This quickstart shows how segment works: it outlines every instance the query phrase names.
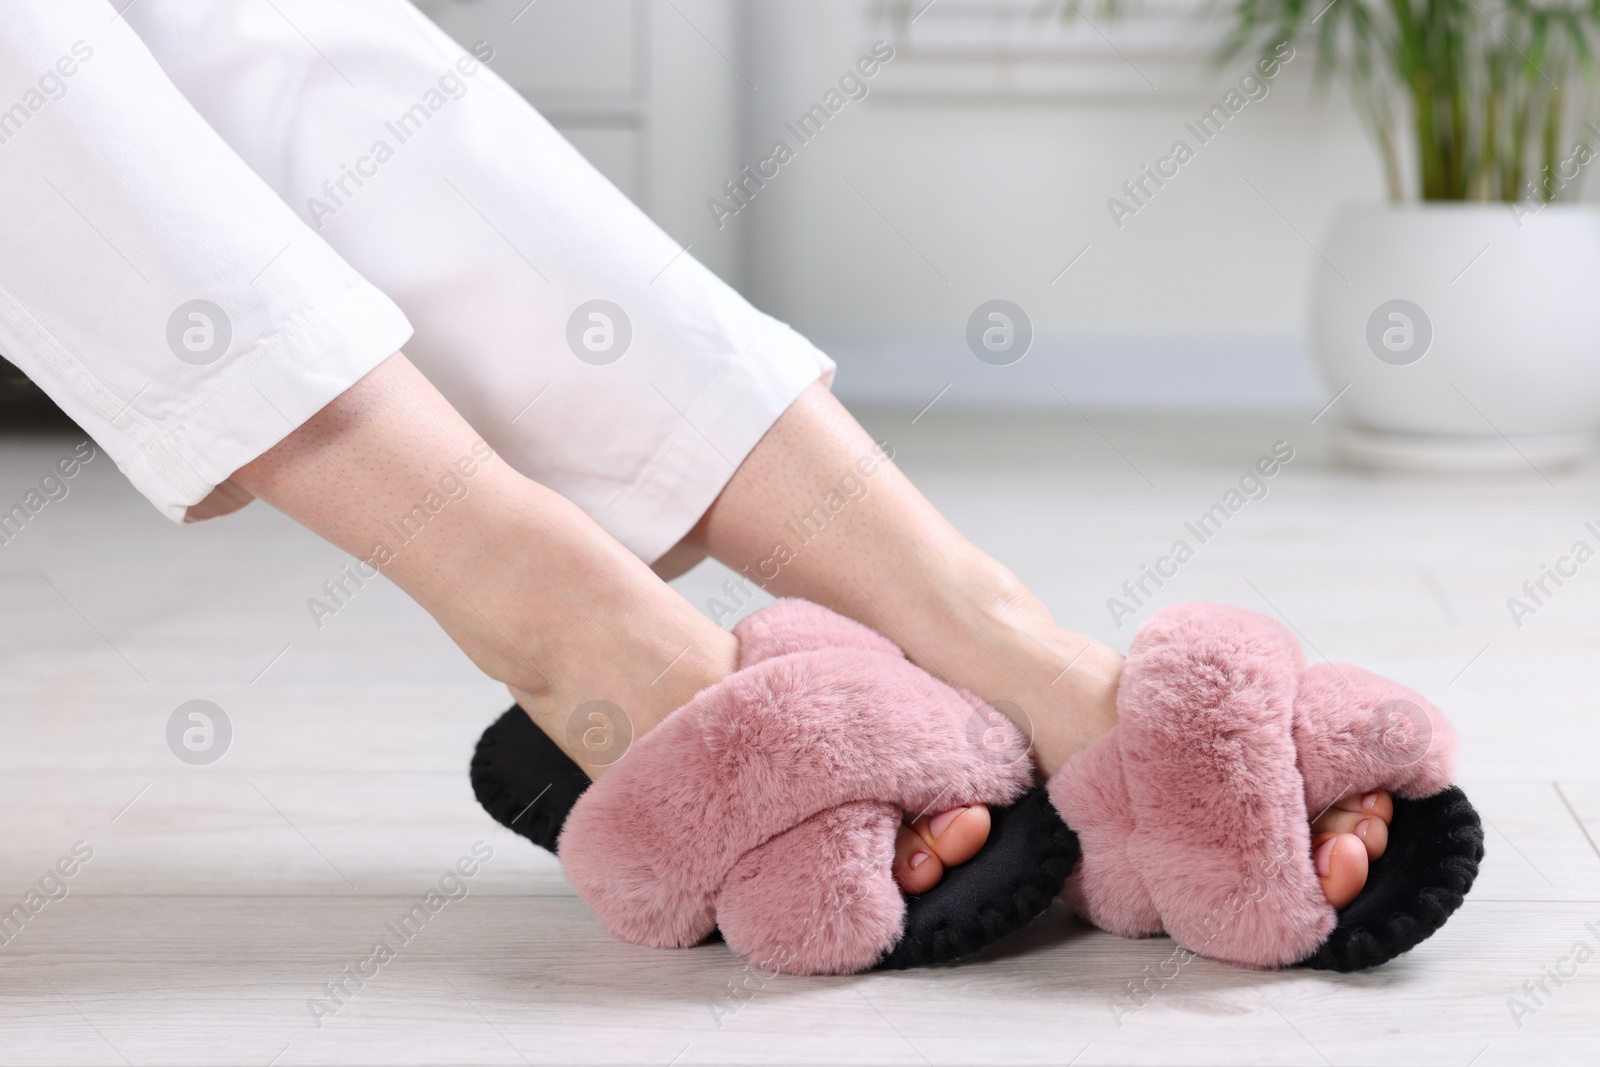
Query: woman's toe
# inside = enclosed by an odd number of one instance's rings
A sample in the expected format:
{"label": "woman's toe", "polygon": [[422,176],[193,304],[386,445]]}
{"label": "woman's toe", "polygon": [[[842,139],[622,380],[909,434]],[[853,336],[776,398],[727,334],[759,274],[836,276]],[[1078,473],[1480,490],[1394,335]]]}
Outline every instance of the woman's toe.
{"label": "woman's toe", "polygon": [[942,861],[932,847],[910,827],[902,826],[898,829],[893,872],[896,882],[905,893],[920,894],[930,889],[941,880],[944,868]]}
{"label": "woman's toe", "polygon": [[982,804],[948,810],[918,819],[913,825],[913,829],[946,867],[961,864],[972,858],[982,848],[990,832],[991,822],[988,808]]}
{"label": "woman's toe", "polygon": [[1326,900],[1336,909],[1343,908],[1356,898],[1366,881],[1368,872],[1368,855],[1366,847],[1360,838],[1352,833],[1317,833],[1312,840],[1314,865]]}
{"label": "woman's toe", "polygon": [[1331,833],[1336,834],[1352,834],[1363,842],[1369,861],[1382,857],[1387,845],[1388,823],[1377,814],[1360,811],[1343,810],[1336,807],[1325,812],[1311,824],[1313,834]]}
{"label": "woman's toe", "polygon": [[1393,797],[1385,790],[1375,790],[1364,794],[1352,794],[1341,799],[1329,808],[1327,812],[1340,811],[1374,816],[1386,824],[1392,822],[1394,815]]}

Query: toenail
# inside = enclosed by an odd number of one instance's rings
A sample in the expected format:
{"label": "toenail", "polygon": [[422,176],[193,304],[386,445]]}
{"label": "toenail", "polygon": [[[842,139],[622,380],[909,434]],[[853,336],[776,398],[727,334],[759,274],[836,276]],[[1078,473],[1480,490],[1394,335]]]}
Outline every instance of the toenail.
{"label": "toenail", "polygon": [[1333,841],[1331,837],[1316,849],[1314,855],[1315,868],[1319,878],[1326,878],[1331,872],[1331,853],[1333,849]]}
{"label": "toenail", "polygon": [[914,870],[929,858],[929,854],[922,851],[918,851],[913,853],[908,862],[908,867]]}
{"label": "toenail", "polygon": [[1354,831],[1357,836],[1364,839],[1368,836],[1371,820],[1370,818],[1365,818],[1357,824]]}
{"label": "toenail", "polygon": [[931,819],[929,825],[929,831],[935,839],[939,838],[948,827],[956,818],[967,810],[966,808],[957,808],[940,813]]}
{"label": "toenail", "polygon": [[1374,808],[1378,801],[1378,792],[1371,792],[1363,796],[1361,804],[1363,810],[1370,810]]}

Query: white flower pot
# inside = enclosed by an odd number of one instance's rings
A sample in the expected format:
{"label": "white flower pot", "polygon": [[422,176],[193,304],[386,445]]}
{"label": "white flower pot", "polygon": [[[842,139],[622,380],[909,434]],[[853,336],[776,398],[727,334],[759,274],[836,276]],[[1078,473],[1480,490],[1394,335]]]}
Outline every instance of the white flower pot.
{"label": "white flower pot", "polygon": [[1428,204],[1355,204],[1339,212],[1323,244],[1314,297],[1313,345],[1331,396],[1342,393],[1329,411],[1341,455],[1366,465],[1415,469],[1532,469],[1579,460],[1590,452],[1600,423],[1600,209],[1586,205]]}

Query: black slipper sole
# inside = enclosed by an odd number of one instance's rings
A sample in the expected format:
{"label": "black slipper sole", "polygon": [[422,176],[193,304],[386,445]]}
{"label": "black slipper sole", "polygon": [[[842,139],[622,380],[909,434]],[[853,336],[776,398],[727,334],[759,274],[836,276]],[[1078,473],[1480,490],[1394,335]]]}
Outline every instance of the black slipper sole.
{"label": "black slipper sole", "polygon": [[[1043,789],[1034,789],[1007,808],[992,807],[990,837],[973,860],[948,870],[935,889],[907,899],[906,923],[900,942],[876,965],[880,969],[900,969],[949,963],[978,952],[1035,919],[1058,896],[1080,855],[1077,836],[1062,822]],[[577,765],[538,728],[519,706],[514,705],[480,737],[471,765],[471,780],[477,800],[495,820],[553,854],[567,815],[590,782]]]}
{"label": "black slipper sole", "polygon": [[1424,800],[1393,799],[1395,810],[1384,855],[1370,865],[1367,883],[1353,902],[1339,912],[1337,925],[1327,941],[1299,966],[1342,972],[1363,970],[1385,963],[1414,947],[1440,929],[1461,904],[1476,878],[1484,853],[1484,837],[1480,819],[1460,787],[1453,787]]}

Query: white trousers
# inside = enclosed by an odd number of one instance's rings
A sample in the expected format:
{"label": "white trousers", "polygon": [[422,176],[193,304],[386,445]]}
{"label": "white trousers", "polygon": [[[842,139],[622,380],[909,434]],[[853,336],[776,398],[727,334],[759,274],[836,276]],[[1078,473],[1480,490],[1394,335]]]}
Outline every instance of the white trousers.
{"label": "white trousers", "polygon": [[692,527],[768,427],[809,384],[831,378],[833,362],[788,327],[759,312],[687,254],[595,170],[492,70],[492,46],[465,52],[404,0],[137,0],[120,15],[107,0],[7,0],[0,4],[0,349],[91,434],[147,498],[175,519],[400,348],[508,463],[570,499],[644,560],[655,560]]}

